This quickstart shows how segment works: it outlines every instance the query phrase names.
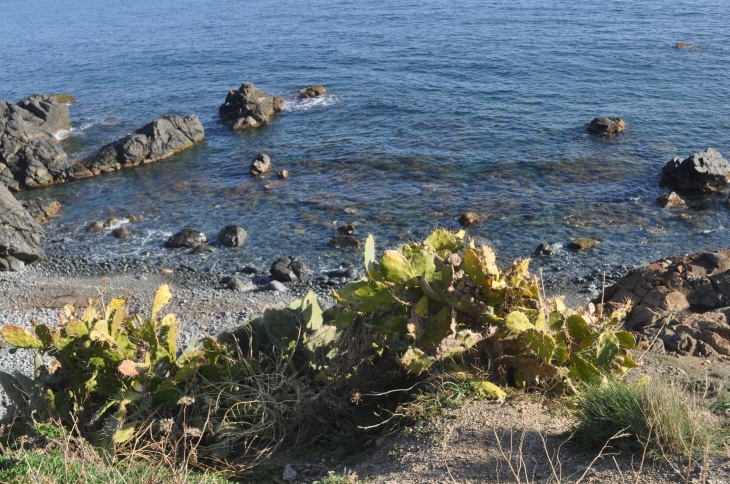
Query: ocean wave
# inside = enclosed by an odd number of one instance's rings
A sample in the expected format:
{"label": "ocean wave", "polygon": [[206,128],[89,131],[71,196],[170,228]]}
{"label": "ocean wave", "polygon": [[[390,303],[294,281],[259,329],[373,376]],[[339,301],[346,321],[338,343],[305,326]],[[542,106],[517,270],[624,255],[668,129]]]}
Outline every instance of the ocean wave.
{"label": "ocean wave", "polygon": [[304,111],[315,108],[321,108],[333,106],[339,102],[342,96],[330,95],[325,95],[321,97],[302,99],[285,100],[283,106],[282,111],[286,112],[297,111]]}

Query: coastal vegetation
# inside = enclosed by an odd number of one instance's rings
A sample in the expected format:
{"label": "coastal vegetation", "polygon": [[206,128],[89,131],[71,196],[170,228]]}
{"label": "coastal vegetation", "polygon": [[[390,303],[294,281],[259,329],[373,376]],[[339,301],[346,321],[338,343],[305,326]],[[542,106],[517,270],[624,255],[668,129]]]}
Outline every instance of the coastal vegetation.
{"label": "coastal vegetation", "polygon": [[576,415],[576,441],[599,447],[617,436],[645,449],[690,457],[718,449],[720,438],[704,423],[707,412],[688,400],[683,389],[644,377],[633,383],[626,373],[637,366],[632,351],[637,343],[633,334],[620,328],[630,303],[605,315],[591,304],[585,311],[568,309],[561,298],[546,299],[539,279],[529,273],[529,259],[519,260],[500,270],[491,248],[477,245],[462,232],[436,231],[422,242],[406,244],[377,258],[372,235],[364,243],[364,278],[333,292],[338,304],[324,311],[313,292],[281,309],[268,308],[262,316],[216,338],[194,337],[185,348],[178,348],[179,320],[162,311],[173,295],[166,284],[159,288],[147,317],[128,313],[125,298],[91,301],[87,308],[64,307],[56,327],[33,322],[33,330],[6,324],[0,331],[11,352],[26,348],[35,352],[35,376],[0,372],[0,382],[10,398],[16,421],[4,427],[2,446],[9,478],[23,483],[19,466],[31,467],[37,459],[60,459],[58,444],[41,456],[34,450],[17,455],[33,441],[74,442],[75,449],[93,447],[100,463],[135,467],[143,475],[147,466],[163,465],[174,473],[211,469],[233,477],[259,464],[282,444],[350,453],[382,430],[429,418],[470,398],[505,400],[519,394],[536,394],[561,401]]}

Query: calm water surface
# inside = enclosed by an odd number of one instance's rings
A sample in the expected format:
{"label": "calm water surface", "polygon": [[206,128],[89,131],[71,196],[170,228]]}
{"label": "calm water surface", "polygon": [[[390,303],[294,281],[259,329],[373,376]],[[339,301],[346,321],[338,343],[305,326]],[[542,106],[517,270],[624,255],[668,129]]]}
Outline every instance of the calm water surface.
{"label": "calm water surface", "polygon": [[[656,204],[659,174],[665,161],[712,146],[730,156],[730,5],[724,0],[567,2],[531,0],[489,1],[195,1],[119,2],[0,0],[0,99],[16,101],[33,93],[69,92],[81,100],[70,108],[75,130],[62,142],[71,157],[81,157],[165,113],[198,114],[206,130],[206,142],[158,164],[20,195],[52,197],[62,201],[64,212],[47,226],[50,254],[68,250],[96,259],[124,256],[185,259],[209,269],[239,263],[267,264],[281,255],[300,255],[312,266],[332,265],[330,261],[357,257],[326,245],[336,224],[355,223],[360,236],[374,232],[381,248],[421,237],[437,226],[456,228],[458,214],[471,209],[486,219],[469,233],[494,246],[503,259],[530,254],[540,242],[563,243],[581,235],[603,241],[592,253],[559,255],[564,264],[645,262],[665,255],[729,247],[730,215],[721,195],[690,209],[662,210]],[[228,92],[245,81],[286,99],[285,110],[270,125],[252,132],[234,133],[217,122],[217,110]],[[185,256],[160,246],[168,235],[188,225],[203,231],[211,238],[227,223],[241,224],[250,233],[247,247],[202,257]],[[142,212],[147,220],[132,226],[136,237],[123,243],[106,234],[87,235],[83,229],[94,220]],[[271,179],[254,179],[247,173],[250,160],[260,151],[270,154],[276,170],[289,169],[292,178],[274,191],[263,188]],[[621,116],[630,126],[625,134],[611,141],[586,135],[585,126],[596,115]],[[324,83],[329,91],[325,99],[295,101],[298,87]],[[697,46],[682,50],[671,47],[680,40]]]}

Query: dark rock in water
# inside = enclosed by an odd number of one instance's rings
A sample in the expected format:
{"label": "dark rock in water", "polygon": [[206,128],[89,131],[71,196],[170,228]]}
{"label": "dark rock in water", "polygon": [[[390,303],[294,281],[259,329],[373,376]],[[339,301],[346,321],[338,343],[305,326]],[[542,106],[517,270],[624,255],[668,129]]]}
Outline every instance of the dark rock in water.
{"label": "dark rock in water", "polygon": [[283,282],[294,282],[307,280],[309,276],[309,272],[301,259],[289,257],[285,257],[278,260],[273,263],[270,270],[271,275],[278,281]]}
{"label": "dark rock in water", "polygon": [[620,118],[597,117],[592,120],[588,127],[588,131],[594,134],[605,137],[609,136],[613,136],[625,130],[627,124]]}
{"label": "dark rock in water", "polygon": [[74,164],[68,171],[68,177],[74,179],[83,178],[136,166],[143,163],[150,163],[162,159],[191,146],[195,143],[203,140],[205,136],[203,127],[196,115],[189,115],[184,118],[174,115],[168,115],[156,119],[129,135],[102,148],[96,155]]}
{"label": "dark rock in water", "polygon": [[[59,142],[52,134],[54,125],[60,122],[56,111],[48,105],[67,107],[54,101],[34,103],[30,101],[33,96],[24,104],[37,110],[42,115],[47,116],[47,120],[20,106],[6,101],[0,101],[0,183],[14,191],[45,186],[65,179],[65,173],[72,163],[65,153]],[[43,111],[42,107],[48,107],[49,111]]]}
{"label": "dark rock in water", "polygon": [[689,44],[682,42],[677,42],[674,47],[679,49],[683,49],[694,48],[695,46],[696,45]]}
{"label": "dark rock in water", "polygon": [[59,102],[57,98],[53,96],[47,96],[39,94],[35,94],[19,102],[17,105],[30,112],[41,121],[40,124],[35,124],[40,128],[53,133],[57,131],[71,128],[72,124],[70,119],[69,108],[65,103]]}
{"label": "dark rock in water", "polygon": [[96,233],[102,231],[107,226],[104,222],[100,221],[96,221],[87,228],[87,232],[92,233]]}
{"label": "dark rock in water", "polygon": [[203,244],[195,247],[189,252],[189,254],[194,255],[198,255],[202,254],[215,252],[218,248]]}
{"label": "dark rock in water", "polygon": [[265,154],[259,154],[253,161],[250,167],[250,171],[253,176],[259,176],[265,173],[268,173],[271,169],[271,164],[269,156]]}
{"label": "dark rock in water", "polygon": [[469,226],[481,222],[481,217],[477,214],[473,212],[466,212],[459,217],[458,222],[463,226]]}
{"label": "dark rock in water", "polygon": [[320,97],[325,95],[326,91],[325,87],[321,85],[314,85],[307,88],[304,88],[299,91],[299,98],[309,98]]}
{"label": "dark rock in water", "polygon": [[554,254],[555,252],[552,246],[546,242],[543,242],[536,248],[535,252],[535,256],[549,256]]}
{"label": "dark rock in water", "polygon": [[345,224],[337,228],[337,230],[340,234],[347,235],[351,235],[355,232],[355,227],[351,224]]}
{"label": "dark rock in water", "polygon": [[330,241],[330,245],[341,248],[348,249],[358,249],[361,247],[361,243],[358,239],[351,235],[343,235],[339,234],[331,237]]}
{"label": "dark rock in water", "polygon": [[21,202],[26,211],[30,214],[37,223],[42,224],[46,223],[48,219],[57,215],[61,209],[61,204],[57,201],[39,197],[27,200]]}
{"label": "dark rock in water", "polygon": [[246,231],[242,228],[235,225],[226,225],[218,234],[218,240],[224,245],[230,247],[239,247],[243,245],[247,237]]}
{"label": "dark rock in water", "polygon": [[243,130],[259,126],[260,124],[256,119],[251,116],[248,116],[244,118],[240,118],[236,121],[231,126],[233,130]]}
{"label": "dark rock in water", "polygon": [[7,260],[16,259],[29,263],[46,258],[45,252],[41,249],[40,245],[44,237],[42,229],[32,217],[15,198],[5,186],[0,183],[0,257]]}
{"label": "dark rock in water", "polygon": [[290,177],[290,173],[286,170],[282,170],[277,173],[278,178],[281,179],[287,179]]}
{"label": "dark rock in water", "polygon": [[597,246],[600,242],[596,240],[587,238],[577,238],[568,244],[568,248],[575,250],[586,250]]}
{"label": "dark rock in water", "polygon": [[685,205],[685,200],[680,197],[676,192],[662,194],[657,200],[657,203],[663,208]]}
{"label": "dark rock in water", "polygon": [[264,271],[260,269],[252,266],[241,266],[237,267],[237,272],[241,272],[247,274],[259,274],[263,272]]}
{"label": "dark rock in water", "polygon": [[125,240],[123,239],[128,239],[132,237],[132,233],[130,229],[126,227],[120,227],[113,230],[112,234],[115,238]]}
{"label": "dark rock in water", "polygon": [[692,192],[708,192],[727,185],[730,172],[730,165],[716,149],[708,148],[703,152],[698,152],[685,159],[675,158],[663,167],[660,186],[669,186],[681,191]]}
{"label": "dark rock in water", "polygon": [[[219,108],[219,115],[223,123],[230,125],[235,129],[243,129],[267,123],[273,114],[282,110],[284,100],[280,97],[270,95],[256,88],[253,83],[245,83],[237,90],[230,90],[225,101]],[[257,123],[256,125],[250,124],[245,121],[250,117]]]}
{"label": "dark rock in water", "polygon": [[207,242],[207,238],[204,233],[188,228],[186,228],[181,231],[171,236],[164,245],[169,248],[194,248],[204,244]]}

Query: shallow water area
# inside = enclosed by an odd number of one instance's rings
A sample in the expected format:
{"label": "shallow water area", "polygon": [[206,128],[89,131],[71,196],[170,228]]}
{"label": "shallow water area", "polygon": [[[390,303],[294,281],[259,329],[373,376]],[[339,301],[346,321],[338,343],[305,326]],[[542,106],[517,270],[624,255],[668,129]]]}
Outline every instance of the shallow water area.
{"label": "shallow water area", "polygon": [[[122,172],[20,194],[19,198],[42,196],[60,200],[64,211],[46,226],[48,254],[75,254],[95,261],[123,257],[149,259],[163,265],[178,263],[220,272],[244,263],[267,267],[276,257],[298,255],[316,269],[330,268],[340,260],[357,261],[361,255],[332,248],[327,244],[337,225],[352,222],[360,239],[373,232],[380,249],[423,237],[436,227],[458,228],[457,217],[467,209],[481,214],[483,222],[467,231],[479,241],[493,245],[504,264],[514,257],[529,256],[542,241],[564,246],[575,237],[591,237],[602,243],[584,254],[562,250],[537,264],[562,269],[640,264],[667,255],[727,248],[729,215],[723,193],[686,208],[667,210],[656,205],[660,168],[674,156],[684,157],[711,146],[730,156],[730,54],[724,1],[616,2],[582,5],[548,1],[306,2],[182,2],[120,4],[5,2],[0,40],[5,50],[0,74],[0,98],[16,101],[35,92],[68,92],[80,100],[70,108],[74,129],[59,136],[69,156],[81,158],[163,114],[198,114],[206,130],[206,141],[166,160]],[[217,110],[228,92],[245,81],[285,98],[284,110],[267,126],[238,134],[218,122]],[[203,231],[215,244],[217,232],[226,224],[241,224],[250,235],[245,247],[195,256],[161,247],[168,236],[187,226]],[[128,225],[135,236],[122,242],[108,231],[90,235],[84,230],[96,220],[124,217],[143,213],[144,221]],[[588,135],[585,125],[597,115],[619,116],[628,122],[627,132],[611,140]],[[271,157],[275,172],[260,178],[251,178],[247,166],[262,151]],[[324,83],[328,92],[324,98],[296,100],[299,87]],[[292,177],[269,190],[264,187],[284,168]],[[675,49],[677,40],[695,44],[695,49]]]}

